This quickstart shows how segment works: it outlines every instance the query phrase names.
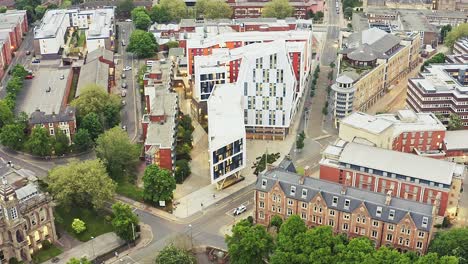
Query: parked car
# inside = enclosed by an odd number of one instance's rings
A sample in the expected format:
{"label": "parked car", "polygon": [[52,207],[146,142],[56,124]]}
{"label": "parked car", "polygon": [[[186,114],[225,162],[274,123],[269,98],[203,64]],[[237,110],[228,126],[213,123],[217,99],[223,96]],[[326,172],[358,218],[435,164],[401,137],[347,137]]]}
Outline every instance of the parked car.
{"label": "parked car", "polygon": [[126,19],[125,22],[132,22],[132,20],[130,19]]}
{"label": "parked car", "polygon": [[26,52],[26,55],[30,55],[31,53],[28,49]]}
{"label": "parked car", "polygon": [[127,83],[125,82],[124,81],[121,85],[122,88],[126,89],[127,87]]}
{"label": "parked car", "polygon": [[123,70],[126,71],[132,70],[132,67],[130,66],[125,66]]}
{"label": "parked car", "polygon": [[122,130],[127,131],[127,128],[124,124],[122,127]]}
{"label": "parked car", "polygon": [[35,59],[32,60],[32,63],[40,63],[40,59],[35,58]]}
{"label": "parked car", "polygon": [[122,73],[121,76],[122,79],[125,79],[126,77],[125,73]]}
{"label": "parked car", "polygon": [[239,208],[234,209],[233,214],[235,216],[239,215],[246,211],[247,209],[245,205],[242,205],[238,207]]}
{"label": "parked car", "polygon": [[121,92],[121,97],[125,97],[126,96],[126,92],[127,91],[123,90]]}
{"label": "parked car", "polygon": [[25,76],[25,79],[33,79],[34,77],[34,75],[33,74],[29,74]]}
{"label": "parked car", "polygon": [[65,77],[63,74],[60,76],[60,80],[63,80]]}
{"label": "parked car", "polygon": [[51,87],[49,86],[48,86],[45,91],[48,92],[52,91],[51,90]]}
{"label": "parked car", "polygon": [[55,258],[52,258],[51,262],[54,263],[56,263],[60,261],[61,260],[57,257],[53,257]]}
{"label": "parked car", "polygon": [[124,100],[121,101],[123,107],[124,106],[126,105],[126,101]]}
{"label": "parked car", "polygon": [[126,46],[126,44],[124,40],[121,41],[122,46]]}

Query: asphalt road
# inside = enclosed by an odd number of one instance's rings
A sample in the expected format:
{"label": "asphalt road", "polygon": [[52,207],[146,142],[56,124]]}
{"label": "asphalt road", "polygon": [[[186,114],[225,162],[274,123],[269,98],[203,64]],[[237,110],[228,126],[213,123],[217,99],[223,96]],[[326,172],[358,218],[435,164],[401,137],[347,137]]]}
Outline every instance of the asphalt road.
{"label": "asphalt road", "polygon": [[332,0],[327,1],[328,28],[326,38],[325,45],[323,45],[323,50],[321,54],[321,65],[329,65],[336,60],[337,56],[338,41],[340,32],[340,17],[342,12],[340,7],[340,12],[341,13],[337,14],[336,9],[336,2]]}
{"label": "asphalt road", "polygon": [[154,263],[155,257],[160,250],[169,243],[174,241],[182,236],[192,240],[194,247],[204,245],[208,245],[226,249],[227,247],[224,241],[224,236],[220,231],[222,227],[228,224],[232,224],[236,220],[232,215],[232,211],[241,204],[247,204],[247,212],[244,213],[244,216],[253,210],[253,185],[246,188],[240,192],[234,195],[219,201],[218,205],[214,205],[206,208],[201,216],[196,216],[189,219],[186,224],[180,224],[158,217],[152,215],[140,210],[135,211],[139,216],[140,220],[151,227],[154,236],[152,241],[145,248],[129,254],[130,258],[141,264],[148,263]]}
{"label": "asphalt road", "polygon": [[[139,117],[141,116],[138,110],[139,98],[139,94],[137,82],[137,77],[138,67],[132,52],[126,51],[130,36],[134,29],[132,22],[118,22],[119,28],[119,48],[118,52],[120,61],[116,68],[118,75],[116,84],[119,91],[122,90],[121,86],[122,82],[127,82],[126,96],[121,98],[126,102],[121,112],[121,120],[122,126],[126,126],[129,137],[133,140],[138,135],[139,123],[140,122]],[[121,79],[121,74],[126,66],[132,67],[132,70],[123,72],[127,75],[125,79]],[[126,46],[122,46],[122,40],[125,40]]]}

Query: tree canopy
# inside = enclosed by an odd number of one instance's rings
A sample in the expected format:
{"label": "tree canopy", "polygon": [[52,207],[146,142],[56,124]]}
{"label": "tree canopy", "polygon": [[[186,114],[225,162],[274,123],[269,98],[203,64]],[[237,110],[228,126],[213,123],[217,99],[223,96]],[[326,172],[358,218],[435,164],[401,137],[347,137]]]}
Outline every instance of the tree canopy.
{"label": "tree canopy", "polygon": [[65,264],[91,264],[93,263],[86,258],[87,257],[82,257],[81,259],[73,258],[72,258]]}
{"label": "tree canopy", "polygon": [[91,206],[95,208],[102,208],[105,202],[113,198],[116,189],[116,185],[108,175],[103,164],[99,159],[94,160],[89,160],[82,162],[73,161],[66,165],[56,167],[51,170],[47,179],[49,190],[56,201],[65,206],[76,206],[85,208]]}
{"label": "tree canopy", "polygon": [[448,124],[447,126],[448,130],[458,130],[463,128],[463,124],[462,120],[459,115],[455,113],[451,113],[449,116]]}
{"label": "tree canopy", "polygon": [[196,3],[195,7],[197,12],[197,16],[202,16],[205,18],[211,19],[230,18],[232,14],[232,8],[225,2],[227,1],[219,0],[198,0]]}
{"label": "tree canopy", "polygon": [[457,40],[463,37],[464,37],[468,36],[468,23],[463,23],[456,27],[452,28],[452,30],[446,35],[445,40],[445,45],[451,48],[452,48]]}
{"label": "tree canopy", "polygon": [[189,251],[175,247],[173,244],[169,244],[160,251],[155,261],[156,264],[196,264],[197,262],[195,258]]}
{"label": "tree canopy", "polygon": [[15,124],[8,124],[4,126],[1,130],[0,136],[0,140],[1,144],[15,150],[20,150],[24,147],[23,146],[26,141],[25,127],[21,124],[13,123]]}
{"label": "tree canopy", "polygon": [[186,17],[187,13],[187,8],[185,2],[182,0],[160,0],[159,3],[164,10],[167,10],[171,19],[172,20],[176,21],[180,21],[181,19]]}
{"label": "tree canopy", "polygon": [[116,234],[123,240],[128,241],[132,241],[136,239],[135,233],[139,221],[137,215],[133,212],[131,207],[127,204],[122,203],[118,202],[112,205],[112,210],[113,214],[112,225]]}
{"label": "tree canopy", "polygon": [[75,134],[73,140],[73,149],[78,152],[82,152],[92,148],[93,144],[93,142],[89,133],[86,129],[80,128],[79,128]]}
{"label": "tree canopy", "polygon": [[127,51],[132,52],[139,58],[147,58],[151,57],[155,55],[159,48],[159,47],[154,36],[151,32],[147,32],[142,30],[134,30],[131,35],[129,43],[127,47]]}
{"label": "tree canopy", "polygon": [[133,9],[131,13],[131,14],[133,21],[134,24],[136,28],[142,30],[146,31],[148,29],[152,22],[150,17],[149,14],[148,10],[145,9],[147,8],[142,7],[138,7],[134,9]]}
{"label": "tree canopy", "polygon": [[50,136],[49,137],[49,132],[44,128],[38,127],[34,127],[36,128],[33,128],[30,136],[26,143],[26,149],[32,153],[33,155],[42,156],[47,156],[51,155],[52,151],[52,140]]}
{"label": "tree canopy", "polygon": [[90,112],[82,118],[80,125],[80,129],[84,129],[88,131],[90,137],[94,142],[100,134],[104,132],[104,129],[99,116],[94,112]]}
{"label": "tree canopy", "polygon": [[430,244],[429,248],[429,252],[437,253],[441,256],[454,256],[459,258],[461,264],[468,264],[468,228],[464,228],[455,228],[447,231],[443,231],[436,233],[435,237]]}
{"label": "tree canopy", "polygon": [[176,183],[175,179],[171,174],[171,172],[165,169],[161,169],[156,165],[153,164],[146,167],[143,178],[144,189],[143,191],[144,199],[151,202],[156,203],[160,201],[170,201],[173,196],[173,192],[176,187]]}
{"label": "tree canopy", "polygon": [[59,129],[55,132],[55,136],[52,142],[53,142],[53,146],[55,155],[59,156],[64,154],[68,153],[69,149],[70,141],[67,135]]}
{"label": "tree canopy", "polygon": [[166,23],[171,21],[171,16],[166,6],[158,5],[156,5],[152,7],[150,14],[150,16],[153,22],[162,23]]}
{"label": "tree canopy", "polygon": [[127,133],[117,126],[100,135],[96,141],[96,156],[103,161],[110,176],[115,180],[126,173],[130,173],[134,171],[138,162],[139,154],[138,147],[129,140]]}
{"label": "tree canopy", "polygon": [[[269,154],[264,154],[261,156],[256,158],[256,160],[253,165],[252,168],[256,169],[254,171],[255,176],[256,175],[258,175],[266,169],[266,163],[271,164],[275,162],[280,156],[280,153],[273,153]],[[265,162],[265,158],[266,160],[268,162]]]}
{"label": "tree canopy", "polygon": [[292,16],[294,11],[294,7],[290,4],[288,0],[271,0],[273,1],[266,3],[262,11],[262,16],[265,17],[272,17],[282,19]]}
{"label": "tree canopy", "polygon": [[121,16],[125,16],[129,14],[133,9],[134,7],[133,0],[124,0],[118,4],[116,9],[116,13]]}

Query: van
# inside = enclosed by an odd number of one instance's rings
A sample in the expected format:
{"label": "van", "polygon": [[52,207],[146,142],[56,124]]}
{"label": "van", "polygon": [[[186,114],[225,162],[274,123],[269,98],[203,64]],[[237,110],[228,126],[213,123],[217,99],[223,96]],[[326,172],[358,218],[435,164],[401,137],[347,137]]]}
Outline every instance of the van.
{"label": "van", "polygon": [[121,79],[125,79],[126,77],[126,76],[123,72],[121,75]]}

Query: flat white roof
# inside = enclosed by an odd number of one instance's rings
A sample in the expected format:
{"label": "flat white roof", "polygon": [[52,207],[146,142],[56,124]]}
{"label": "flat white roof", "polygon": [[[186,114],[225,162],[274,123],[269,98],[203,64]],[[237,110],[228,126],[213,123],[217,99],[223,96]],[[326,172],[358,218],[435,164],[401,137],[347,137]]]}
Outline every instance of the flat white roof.
{"label": "flat white roof", "polygon": [[365,113],[359,112],[353,112],[352,114],[344,118],[339,123],[344,124],[357,128],[362,129],[375,134],[379,134],[393,125],[391,121],[373,116]]}
{"label": "flat white roof", "polygon": [[208,135],[210,150],[213,151],[223,147],[228,144],[245,137],[245,132],[242,100],[243,96],[240,89],[235,84],[230,83],[226,84],[217,84],[208,100]]}
{"label": "flat white roof", "polygon": [[456,131],[448,131],[446,132],[444,140],[445,144],[447,150],[468,150],[468,130],[460,130]]}
{"label": "flat white roof", "polygon": [[414,78],[410,79],[414,84],[427,93],[435,94],[440,93],[454,93],[457,97],[462,98],[468,98],[468,86],[462,84],[456,79],[449,74],[448,74],[447,70],[458,71],[463,71],[468,72],[468,64],[431,64],[430,66],[426,67],[426,71],[421,72],[422,78]]}
{"label": "flat white roof", "polygon": [[436,183],[442,183],[447,185],[451,184],[453,175],[458,169],[456,163],[424,157],[412,154],[395,151],[349,142],[344,148],[339,159],[340,162],[387,172],[409,177],[421,179]]}

